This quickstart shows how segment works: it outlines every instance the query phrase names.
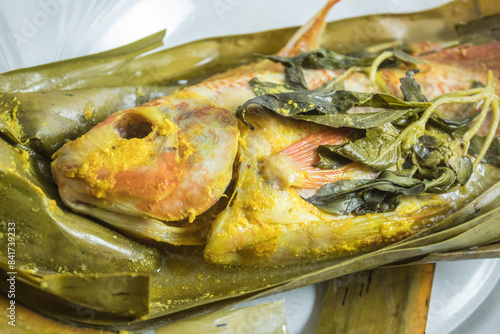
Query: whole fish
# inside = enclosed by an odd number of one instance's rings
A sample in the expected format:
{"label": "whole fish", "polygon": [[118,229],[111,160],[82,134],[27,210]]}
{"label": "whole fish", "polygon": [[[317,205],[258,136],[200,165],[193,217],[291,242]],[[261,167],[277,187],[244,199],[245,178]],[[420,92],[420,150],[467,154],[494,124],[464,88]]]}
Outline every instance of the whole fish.
{"label": "whole fish", "polygon": [[[356,139],[356,132],[346,127],[333,127],[286,117],[286,110],[279,115],[256,105],[247,107],[245,120],[255,131],[237,120],[236,111],[248,101],[256,97],[255,88],[248,83],[254,80],[274,84],[287,90],[288,75],[282,64],[266,59],[216,75],[200,83],[137,107],[117,112],[76,140],[67,144],[54,154],[52,171],[62,199],[73,210],[93,216],[130,234],[178,245],[205,244],[205,260],[220,264],[272,265],[332,256],[344,256],[397,241],[441,220],[500,178],[498,169],[488,164],[475,163],[473,172],[465,186],[440,194],[424,194],[405,196],[395,209],[359,214],[349,211],[341,214],[329,212],[312,200],[326,186],[342,180],[375,180],[381,175],[380,171],[355,161],[338,168],[320,168],[315,165],[320,159],[317,152],[319,146],[337,146],[352,142]],[[500,43],[494,43],[460,50],[432,51],[433,45],[418,45],[430,54],[423,57],[433,64],[430,70],[415,74],[423,95],[430,100],[451,92],[466,91],[476,82],[488,83],[490,101],[496,101],[495,79],[488,78],[486,68],[498,70],[496,59],[488,56],[500,50]],[[338,78],[342,83],[341,91],[389,93],[402,101],[408,98],[400,89],[400,79],[406,77],[409,66],[381,68],[374,73],[380,84],[374,85],[374,75],[366,73],[366,69],[303,69],[304,81],[310,90],[318,89]],[[324,8],[294,35],[290,41],[277,55],[282,60],[317,49],[326,14],[338,0],[330,0]],[[462,109],[442,107],[439,113],[444,118],[452,118]],[[465,97],[480,96],[486,101],[486,94],[477,89]],[[479,104],[467,112],[474,114],[482,108]],[[487,126],[475,132],[488,135]],[[424,132],[415,131],[415,140],[423,136]],[[351,113],[359,113],[361,108],[354,108]],[[227,188],[233,178],[234,186]]]}

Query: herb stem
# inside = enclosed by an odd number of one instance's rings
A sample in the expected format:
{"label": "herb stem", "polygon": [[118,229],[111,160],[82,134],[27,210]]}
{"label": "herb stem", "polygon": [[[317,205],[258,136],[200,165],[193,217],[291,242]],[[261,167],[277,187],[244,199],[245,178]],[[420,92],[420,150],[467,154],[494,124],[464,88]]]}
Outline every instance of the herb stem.
{"label": "herb stem", "polygon": [[387,59],[393,56],[393,53],[389,51],[385,51],[378,56],[376,57],[371,66],[370,71],[370,76],[369,76],[371,84],[374,85],[376,84],[376,77],[377,71],[382,62]]}
{"label": "herb stem", "polygon": [[493,116],[492,125],[483,145],[473,164],[473,169],[475,170],[487,152],[496,134],[496,130],[497,130],[500,119],[500,113],[498,101],[498,97],[495,97],[491,103],[493,111]]}
{"label": "herb stem", "polygon": [[[485,87],[480,87],[482,88],[477,88],[460,91],[456,92],[448,93],[441,95],[431,100],[430,102],[433,103],[437,102],[437,101],[449,98],[456,98],[467,97],[483,93],[485,92]],[[459,99],[455,100],[449,102],[464,103],[468,103],[468,101]],[[477,99],[472,102],[475,102],[481,99]]]}
{"label": "herb stem", "polygon": [[434,112],[436,108],[444,104],[457,103],[472,103],[477,102],[484,99],[488,97],[488,92],[485,92],[484,88],[479,91],[479,94],[464,96],[458,96],[465,92],[461,92],[455,93],[448,95],[443,95],[439,98],[432,102],[433,105],[425,111],[421,118],[418,122],[424,123],[423,126],[427,122]]}
{"label": "herb stem", "polygon": [[486,116],[489,110],[492,100],[492,96],[490,95],[484,100],[484,104],[482,109],[473,127],[468,130],[464,135],[463,137],[464,145],[464,153],[462,154],[466,155],[468,151],[470,143],[471,138],[478,132],[486,118]]}
{"label": "herb stem", "polygon": [[[498,106],[497,97],[495,93],[495,82],[494,77],[492,71],[489,71],[486,86],[487,87],[483,88],[488,95],[484,100],[484,105],[479,116],[474,125],[474,126],[465,133],[463,138],[464,142],[464,155],[466,155],[468,151],[470,143],[471,138],[479,131],[485,120],[493,101],[497,107]],[[481,161],[491,143],[496,132],[496,128],[498,127],[498,120],[492,122],[489,133],[483,144],[481,150],[475,160],[473,166],[474,171]],[[493,109],[493,118],[498,117],[498,110]]]}
{"label": "herb stem", "polygon": [[384,80],[378,75],[376,75],[375,79],[377,84],[381,91],[382,92],[386,94],[392,94],[392,93],[387,86]]}
{"label": "herb stem", "polygon": [[392,48],[401,46],[404,43],[400,40],[396,40],[398,41],[394,41],[381,43],[367,47],[364,50],[369,52],[376,53],[380,52],[384,50]]}
{"label": "herb stem", "polygon": [[353,72],[356,71],[360,72],[364,69],[360,67],[351,67],[345,71],[344,72],[344,73],[331,79],[323,85],[324,89],[330,89],[335,87],[335,85],[344,80]]}
{"label": "herb stem", "polygon": [[[472,103],[487,98],[491,93],[483,88],[479,89],[475,89],[443,95],[433,101],[431,106],[427,109],[419,120],[405,128],[391,144],[389,148],[385,151],[391,151],[396,149],[404,140],[406,144],[404,150],[408,149],[415,143],[417,138],[424,133],[426,123],[438,107],[444,104],[453,103]],[[374,161],[377,162],[384,157],[383,156],[380,156]]]}

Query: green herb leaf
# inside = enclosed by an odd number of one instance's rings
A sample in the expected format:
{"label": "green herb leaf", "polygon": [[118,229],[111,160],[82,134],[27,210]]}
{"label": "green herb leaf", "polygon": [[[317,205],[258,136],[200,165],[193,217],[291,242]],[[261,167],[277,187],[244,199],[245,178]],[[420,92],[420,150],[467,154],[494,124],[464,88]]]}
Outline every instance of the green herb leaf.
{"label": "green herb leaf", "polygon": [[413,150],[417,157],[418,157],[418,161],[415,161],[416,164],[425,168],[432,168],[437,166],[445,161],[444,153],[438,149],[444,144],[436,137],[428,135],[423,135],[417,139],[417,142],[413,146]]}
{"label": "green herb leaf", "polygon": [[412,56],[409,54],[400,49],[397,48],[392,50],[391,51],[396,59],[404,63],[409,64],[422,64],[427,63],[427,61],[419,58],[417,57]]}
{"label": "green herb leaf", "polygon": [[[429,124],[430,124],[446,132],[451,134],[455,132],[463,130],[465,128],[478,116],[479,112],[473,114],[464,118],[455,120],[445,119],[433,114],[429,120]],[[464,114],[466,111],[464,109]]]}
{"label": "green herb leaf", "polygon": [[[367,128],[378,126],[382,123],[400,118],[409,111],[413,112],[427,108],[432,104],[425,102],[405,102],[390,94],[376,93],[366,93],[343,90],[326,91],[320,88],[313,90],[300,91],[261,95],[248,101],[237,109],[236,114],[241,121],[254,129],[245,119],[245,112],[250,105],[256,104],[275,112],[280,115],[297,119],[310,121],[332,127],[342,127],[346,126],[358,128]],[[397,110],[402,111],[394,115],[388,111],[377,116],[378,113],[368,114],[347,114],[352,107],[366,107]],[[345,114],[341,116],[330,116],[336,114]],[[384,119],[379,121],[379,117]]]}
{"label": "green herb leaf", "polygon": [[456,184],[457,179],[455,171],[449,167],[436,167],[438,168],[424,169],[418,170],[426,179],[423,181],[425,185],[425,191],[431,193],[445,193],[451,191]]}
{"label": "green herb leaf", "polygon": [[317,194],[306,199],[310,203],[328,212],[345,215],[350,213],[363,214],[371,212],[384,212],[393,211],[399,204],[401,199],[401,195],[409,196],[423,191],[425,186],[422,181],[409,177],[401,176],[389,171],[384,171],[375,180],[343,180],[325,185],[319,189]]}
{"label": "green herb leaf", "polygon": [[340,145],[329,145],[319,146],[329,150],[333,153],[350,160],[359,162],[372,168],[377,171],[382,171],[396,164],[401,156],[401,149],[399,144],[394,148],[390,146],[398,136],[400,134],[395,127],[389,123],[382,126],[370,129],[366,132],[366,136],[355,141]]}
{"label": "green herb leaf", "polygon": [[277,83],[269,82],[264,82],[260,81],[256,76],[249,81],[249,85],[250,85],[254,93],[258,96],[269,94],[283,93],[288,92],[292,92],[296,90],[292,87],[291,87]]}
{"label": "green herb leaf", "polygon": [[[343,55],[327,49],[317,49],[299,55],[294,57],[286,57],[273,55],[263,56],[272,61],[280,63],[285,67],[285,85],[298,89],[309,89],[303,73],[302,68],[317,69],[348,69],[352,67],[366,67],[370,66],[379,54],[363,51]],[[410,64],[417,64],[424,63],[424,60],[414,57],[399,49],[388,50],[393,53],[393,58],[388,59],[383,62],[380,67],[396,66],[398,62],[402,62]]]}
{"label": "green herb leaf", "polygon": [[420,85],[417,82],[414,77],[414,74],[419,73],[419,70],[408,70],[405,77],[400,79],[401,84],[400,88],[404,96],[406,101],[422,102],[426,102],[428,101],[421,91]]}
{"label": "green herb leaf", "polygon": [[340,168],[346,165],[352,161],[347,159],[342,156],[335,153],[326,146],[322,145],[318,147],[317,152],[320,159],[314,166],[315,167],[325,169],[335,169]]}
{"label": "green herb leaf", "polygon": [[473,171],[473,167],[472,163],[468,157],[453,155],[453,150],[446,145],[444,141],[435,136],[429,135],[423,135],[417,139],[417,141],[413,147],[413,152],[412,159],[414,166],[418,167],[419,175],[423,177],[426,187],[425,191],[431,193],[444,193],[450,191],[459,184],[465,184],[469,179]]}
{"label": "green herb leaf", "polygon": [[298,120],[303,120],[329,126],[335,128],[346,127],[360,129],[367,129],[376,127],[393,122],[403,117],[408,116],[406,115],[415,111],[411,109],[406,110],[402,109],[403,110],[391,110],[369,113],[358,113],[354,114],[344,113],[333,114],[311,115],[297,115],[293,117]]}
{"label": "green herb leaf", "polygon": [[[455,135],[455,137],[460,136],[460,133],[464,132],[466,127],[480,114],[480,111],[476,110],[477,105],[474,103],[470,103],[465,105],[464,109],[456,113],[459,115],[469,115],[463,118],[450,120],[451,119],[444,119],[436,115],[432,115],[428,123],[450,134]],[[473,81],[470,89],[486,87],[485,85],[478,81]]]}
{"label": "green herb leaf", "polygon": [[473,172],[473,164],[469,157],[464,156],[460,156],[453,167],[455,171],[457,176],[457,180],[461,185],[465,185],[467,183],[471,176]]}
{"label": "green herb leaf", "polygon": [[352,67],[365,67],[370,66],[378,55],[377,53],[368,52],[367,51],[347,54],[339,54],[333,51],[325,49],[321,49],[317,50],[314,50],[304,54],[301,64],[304,68],[335,69],[348,69]]}
{"label": "green herb leaf", "polygon": [[285,68],[285,85],[293,88],[296,90],[309,89],[302,70],[302,64],[303,60],[307,57],[309,53],[305,53],[295,57],[287,57],[272,55],[264,57],[274,62],[281,63]]}
{"label": "green herb leaf", "polygon": [[361,57],[356,57],[338,54],[333,51],[324,49],[320,49],[307,52],[294,57],[285,57],[273,55],[265,56],[269,60],[280,63],[285,66],[285,84],[296,89],[309,89],[303,74],[302,68],[341,69],[347,69],[354,66],[369,66],[377,56],[376,54],[368,53],[363,54]]}

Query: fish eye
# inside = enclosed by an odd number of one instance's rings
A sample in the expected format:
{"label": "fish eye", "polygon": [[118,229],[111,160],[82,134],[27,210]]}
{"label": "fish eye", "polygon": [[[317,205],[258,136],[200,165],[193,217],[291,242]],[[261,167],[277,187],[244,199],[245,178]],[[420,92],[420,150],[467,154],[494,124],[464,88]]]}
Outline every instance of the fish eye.
{"label": "fish eye", "polygon": [[141,114],[135,113],[127,113],[121,117],[114,123],[113,127],[115,131],[120,137],[125,139],[140,138],[144,138],[152,132],[152,125],[146,117]]}

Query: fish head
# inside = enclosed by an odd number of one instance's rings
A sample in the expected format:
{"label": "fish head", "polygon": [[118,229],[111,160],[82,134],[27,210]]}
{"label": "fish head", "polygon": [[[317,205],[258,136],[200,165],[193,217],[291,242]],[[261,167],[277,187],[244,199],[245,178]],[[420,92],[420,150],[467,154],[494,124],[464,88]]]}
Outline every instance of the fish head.
{"label": "fish head", "polygon": [[231,178],[233,160],[236,153],[238,136],[237,121],[227,109],[204,104],[184,103],[165,103],[158,101],[115,113],[80,137],[64,146],[53,155],[52,173],[62,199],[71,209],[93,215],[96,209],[142,217],[146,216],[168,221],[175,221],[187,218],[192,221],[194,217],[208,209],[223,193]]}
{"label": "fish head", "polygon": [[102,122],[91,129],[88,133],[65,145],[53,155],[52,169],[54,178],[59,187],[61,198],[70,202],[77,198],[91,204],[101,206],[107,201],[123,207],[132,205],[135,200],[144,199],[157,200],[161,194],[174,186],[179,167],[178,153],[175,149],[177,126],[166,117],[154,109],[150,108],[134,108],[115,113]]}

